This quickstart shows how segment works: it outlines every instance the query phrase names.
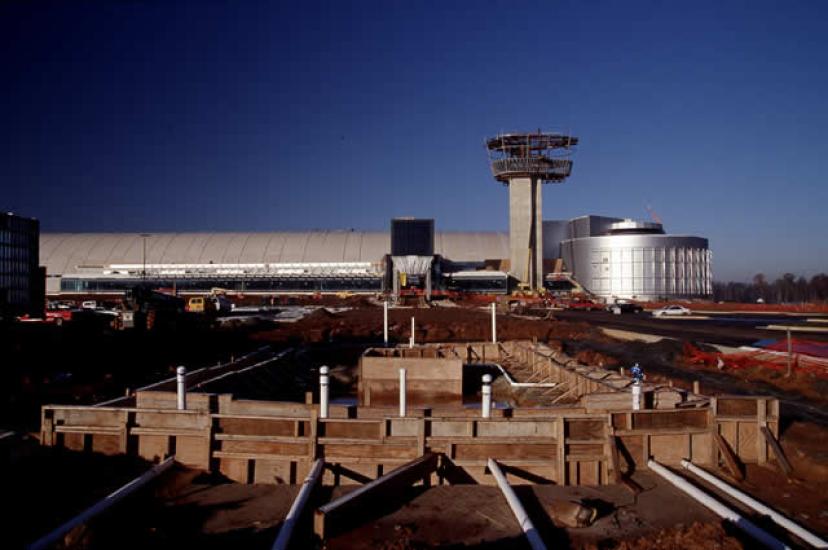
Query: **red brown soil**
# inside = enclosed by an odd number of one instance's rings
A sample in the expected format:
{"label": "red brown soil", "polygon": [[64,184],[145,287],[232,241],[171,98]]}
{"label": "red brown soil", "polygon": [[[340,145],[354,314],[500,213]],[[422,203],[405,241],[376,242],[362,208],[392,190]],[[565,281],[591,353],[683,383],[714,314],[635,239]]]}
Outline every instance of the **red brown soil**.
{"label": "red brown soil", "polygon": [[[720,524],[696,522],[689,526],[679,525],[673,528],[663,530],[629,541],[621,541],[615,546],[601,545],[600,549],[625,550],[706,550],[740,550],[745,547],[735,538],[727,534]],[[588,550],[597,550],[598,546],[591,545],[584,548]]]}
{"label": "red brown soil", "polygon": [[[381,342],[383,329],[382,324],[383,311],[378,307],[368,307],[333,313],[323,310],[318,310],[294,323],[285,323],[274,329],[260,332],[252,336],[257,341],[287,343],[314,343],[341,340],[356,340]],[[389,314],[389,334],[393,342],[407,342],[410,335],[410,318],[415,317],[417,342],[482,341],[491,339],[490,314],[477,309],[435,307],[416,309],[390,309]],[[498,339],[507,340],[536,338],[542,342],[564,339],[577,340],[591,337],[596,338],[600,335],[599,330],[585,323],[510,317],[500,315],[498,319],[497,328]]]}

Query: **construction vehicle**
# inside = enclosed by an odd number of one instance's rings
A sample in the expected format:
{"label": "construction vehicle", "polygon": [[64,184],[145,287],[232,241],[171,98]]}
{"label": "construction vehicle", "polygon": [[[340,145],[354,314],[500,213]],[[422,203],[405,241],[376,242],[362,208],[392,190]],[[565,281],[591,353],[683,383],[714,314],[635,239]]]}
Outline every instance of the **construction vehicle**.
{"label": "construction vehicle", "polygon": [[230,313],[233,309],[233,303],[227,298],[225,289],[213,288],[209,296],[193,296],[188,299],[185,308],[186,311],[192,313],[204,313],[216,315]]}
{"label": "construction vehicle", "polygon": [[185,307],[184,300],[176,295],[164,293],[153,289],[148,286],[137,285],[125,293],[124,299],[118,311],[118,316],[114,322],[116,328],[123,329],[132,327],[141,330],[151,330],[158,327],[173,326],[184,311]]}
{"label": "construction vehicle", "polygon": [[205,313],[205,298],[202,296],[197,296],[195,297],[190,297],[187,302],[186,307],[186,311],[192,313]]}

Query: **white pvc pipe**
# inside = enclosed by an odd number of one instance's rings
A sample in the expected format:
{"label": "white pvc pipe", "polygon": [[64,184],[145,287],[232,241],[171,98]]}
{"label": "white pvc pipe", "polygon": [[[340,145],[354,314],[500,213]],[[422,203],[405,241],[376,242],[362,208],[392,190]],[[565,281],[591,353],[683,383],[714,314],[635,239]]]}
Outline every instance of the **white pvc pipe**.
{"label": "white pvc pipe", "polygon": [[139,489],[168,469],[174,464],[174,457],[170,457],[102,499],[53,531],[28,546],[28,550],[44,550],[53,546],[73,529],[88,522],[93,518],[119,502]]}
{"label": "white pvc pipe", "polygon": [[496,322],[496,306],[494,302],[491,305],[491,315],[492,337],[492,343],[497,343]]}
{"label": "white pvc pipe", "polygon": [[306,504],[323,471],[324,465],[324,460],[317,459],[314,464],[304,482],[287,515],[284,520],[277,537],[272,547],[272,550],[286,550],[289,545],[291,536],[294,528],[299,519]]}
{"label": "white pvc pipe", "polygon": [[488,374],[482,375],[482,383],[483,383],[481,392],[482,396],[482,404],[481,409],[482,417],[487,419],[491,417],[492,395],[492,385],[491,387],[492,377]]}
{"label": "white pvc pipe", "polygon": [[532,550],[546,550],[546,547],[517,496],[509,484],[496,461],[490,458],[488,460],[488,468],[492,473],[527,539]]}
{"label": "white pvc pipe", "polygon": [[386,300],[383,305],[384,313],[384,345],[387,346],[388,344],[388,301]]}
{"label": "white pvc pipe", "polygon": [[415,344],[415,319],[412,315],[411,320],[411,331],[409,345],[410,348],[413,348]]}
{"label": "white pvc pipe", "polygon": [[406,394],[407,390],[406,385],[406,368],[399,368],[399,416],[403,418],[406,417],[407,411]]}
{"label": "white pvc pipe", "polygon": [[688,460],[682,460],[681,465],[688,470],[759,513],[768,516],[775,522],[809,544],[817,548],[828,548],[828,542],[797,524],[781,514],[745,493],[697,466]]}
{"label": "white pvc pipe", "polygon": [[518,388],[549,388],[556,387],[559,383],[551,382],[545,383],[525,382],[515,382],[504,368],[499,363],[486,363],[495,366],[501,373],[505,380],[509,383],[511,387]]}
{"label": "white pvc pipe", "polygon": [[641,410],[641,386],[639,382],[635,382],[632,387],[632,410]]}
{"label": "white pvc pipe", "polygon": [[187,369],[183,366],[179,366],[176,371],[177,391],[177,410],[186,410],[186,383]]}
{"label": "white pvc pipe", "polygon": [[329,379],[328,375],[329,369],[326,365],[325,366],[320,367],[320,376],[319,380],[320,386],[320,418],[328,418],[329,414]]}
{"label": "white pvc pipe", "polygon": [[683,491],[703,505],[724,519],[729,521],[769,548],[781,550],[791,548],[763,530],[735,511],[720,502],[655,461],[650,459],[647,464],[650,469]]}

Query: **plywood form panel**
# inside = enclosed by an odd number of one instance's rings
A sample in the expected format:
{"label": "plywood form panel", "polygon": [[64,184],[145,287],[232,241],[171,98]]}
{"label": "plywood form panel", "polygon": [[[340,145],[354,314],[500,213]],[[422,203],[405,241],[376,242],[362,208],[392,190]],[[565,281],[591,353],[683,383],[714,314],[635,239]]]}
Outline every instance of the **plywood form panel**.
{"label": "plywood form panel", "polygon": [[399,368],[405,368],[407,372],[407,377],[409,381],[423,380],[440,381],[458,380],[462,381],[462,361],[457,359],[400,358],[363,357],[360,359],[361,365],[361,375],[363,380],[399,380]]}
{"label": "plywood form panel", "polygon": [[717,414],[720,416],[746,416],[755,417],[757,412],[757,399],[753,398],[742,399],[719,397],[717,400]]}
{"label": "plywood form panel", "polygon": [[430,427],[430,435],[433,437],[471,437],[473,434],[474,421],[458,420],[460,421],[438,420],[434,420],[427,423]]}
{"label": "plywood form panel", "polygon": [[308,443],[289,443],[277,442],[255,441],[221,441],[221,451],[233,453],[246,453],[259,455],[266,454],[273,454],[275,459],[278,455],[296,456],[308,455],[309,451],[309,447]]}
{"label": "plywood form panel", "polygon": [[371,444],[324,444],[324,455],[327,460],[333,461],[337,459],[356,458],[365,458],[375,460],[380,463],[383,459],[411,459],[416,458],[419,454],[415,446]]}
{"label": "plywood form panel", "polygon": [[163,435],[143,435],[138,437],[138,453],[140,457],[149,460],[163,459],[169,452],[169,436]]}
{"label": "plywood form panel", "polygon": [[757,462],[758,458],[757,453],[757,438],[761,437],[758,432],[757,426],[755,422],[737,422],[738,438],[738,449],[733,447],[740,459],[744,462]]}
{"label": "plywood form panel", "polygon": [[242,435],[261,435],[284,436],[294,436],[296,427],[296,421],[292,420],[266,420],[243,418],[220,418],[216,420],[216,428],[218,433],[222,433]]}
{"label": "plywood form panel", "polygon": [[222,395],[219,399],[219,412],[223,414],[261,416],[288,417],[292,417],[309,418],[309,409],[307,405],[302,403],[276,402],[272,401],[240,400],[233,400],[231,396],[226,396]]}
{"label": "plywood form panel", "polygon": [[599,439],[603,439],[605,435],[606,421],[602,419],[590,420],[578,420],[566,419],[566,438],[582,440]]}
{"label": "plywood form panel", "polygon": [[135,415],[135,425],[144,428],[163,428],[173,430],[205,430],[210,424],[210,418],[209,414],[198,414],[174,411],[162,412],[148,412],[139,410]]}
{"label": "plywood form panel", "polygon": [[738,439],[737,422],[719,422],[719,432],[722,437],[735,452],[738,447]]}
{"label": "plywood form panel", "polygon": [[694,428],[705,428],[708,424],[708,415],[706,410],[685,410],[681,411],[644,411],[632,413],[632,419],[633,429],[639,430],[675,429]]}
{"label": "plywood form panel", "polygon": [[681,435],[654,435],[650,437],[650,454],[656,461],[668,464],[678,464],[681,460],[689,457],[691,452],[689,446],[689,435],[679,434]]}
{"label": "plywood form panel", "polygon": [[101,453],[107,455],[115,455],[123,452],[122,445],[122,435],[115,435],[95,434],[91,436],[92,438],[92,452]]}
{"label": "plywood form panel", "polygon": [[[284,460],[264,460],[260,459],[255,461],[254,470],[254,483],[261,484],[297,484],[295,468],[295,462]],[[297,483],[301,483],[300,479]]]}
{"label": "plywood form panel", "polygon": [[[140,391],[136,393],[136,407],[139,409],[162,409],[177,410],[177,393],[172,391],[168,392],[156,391]],[[198,392],[187,392],[187,406],[188,410],[194,410],[209,411],[211,403],[211,395]]]}
{"label": "plywood form panel", "polygon": [[419,428],[422,420],[418,419],[399,418],[389,420],[390,426],[390,436],[417,436],[419,432]]}
{"label": "plywood form panel", "polygon": [[326,421],[320,422],[320,437],[375,440],[379,439],[384,432],[384,420],[376,421]]}
{"label": "plywood form panel", "polygon": [[709,464],[711,455],[711,446],[715,444],[712,439],[712,435],[708,433],[691,434],[691,455],[690,459],[697,464]]}
{"label": "plywood form panel", "polygon": [[209,462],[210,456],[210,440],[206,433],[203,437],[176,436],[176,448],[175,450],[176,460],[189,467],[208,470],[210,466]]}
{"label": "plywood form panel", "polygon": [[484,460],[491,458],[498,460],[518,459],[527,460],[548,460],[556,463],[557,449],[557,444],[504,444],[488,443],[484,444],[464,443],[456,443],[454,453],[457,460]]}
{"label": "plywood form panel", "polygon": [[53,410],[53,420],[56,425],[97,426],[115,427],[124,424],[124,413],[120,410],[106,410],[91,408],[78,409],[70,408],[62,409],[58,408]]}
{"label": "plywood form panel", "polygon": [[248,459],[228,458],[221,458],[219,461],[219,471],[228,478],[238,483],[247,483],[248,469]]}
{"label": "plywood form panel", "polygon": [[77,451],[84,451],[84,441],[85,435],[80,433],[66,433],[61,435],[63,442],[63,447],[70,450]]}
{"label": "plywood form panel", "polygon": [[555,438],[557,431],[557,421],[552,420],[548,421],[515,421],[511,420],[505,421],[481,421],[477,421],[477,435],[485,437],[546,437]]}

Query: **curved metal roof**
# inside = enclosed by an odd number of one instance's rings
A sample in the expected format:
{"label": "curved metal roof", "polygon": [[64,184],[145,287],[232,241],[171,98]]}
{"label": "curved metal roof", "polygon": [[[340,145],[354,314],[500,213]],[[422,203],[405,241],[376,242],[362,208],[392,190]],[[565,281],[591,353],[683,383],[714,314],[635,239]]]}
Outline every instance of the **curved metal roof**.
{"label": "curved metal roof", "polygon": [[[243,233],[155,233],[146,237],[146,260],[148,264],[267,263],[337,262],[372,262],[381,260],[390,250],[390,234],[386,232],[342,231]],[[144,237],[138,233],[43,233],[40,237],[40,262],[51,276],[76,272],[77,266],[96,266],[114,264],[139,264],[143,262]],[[484,232],[436,232],[434,252],[454,261],[481,261],[487,259],[501,259],[509,257],[508,233]]]}

